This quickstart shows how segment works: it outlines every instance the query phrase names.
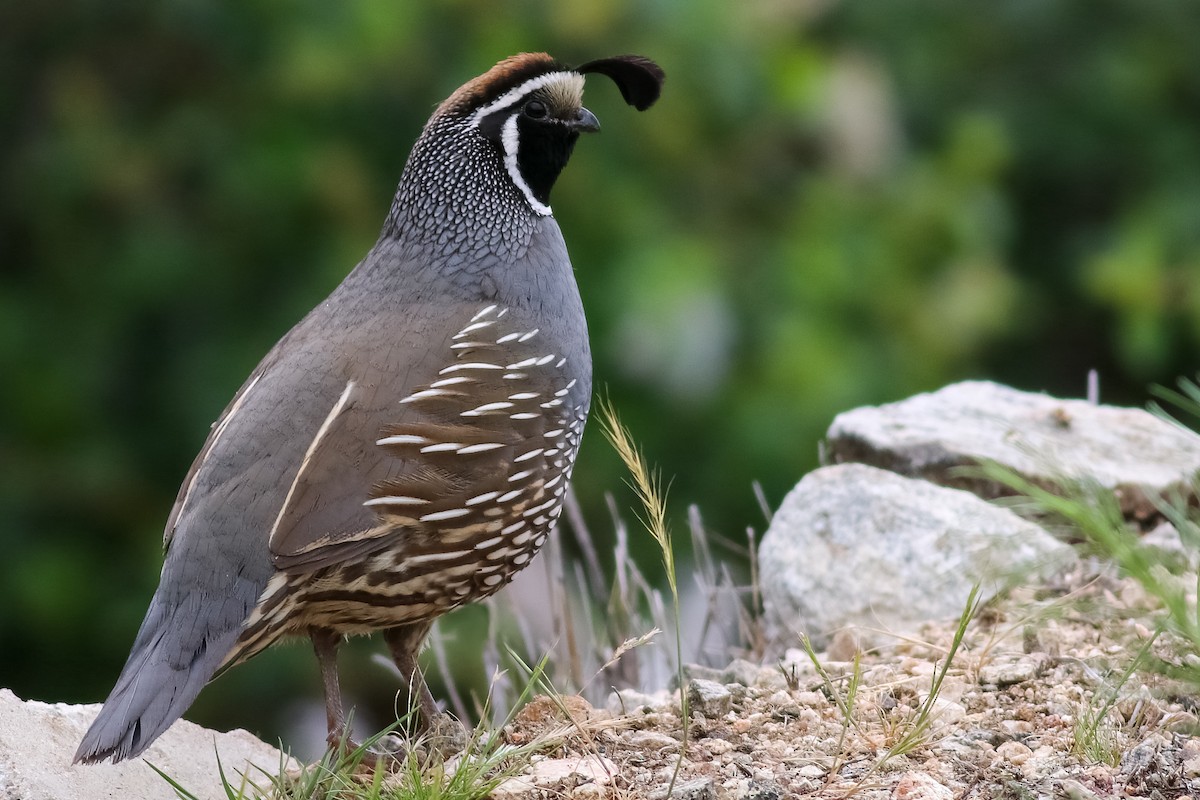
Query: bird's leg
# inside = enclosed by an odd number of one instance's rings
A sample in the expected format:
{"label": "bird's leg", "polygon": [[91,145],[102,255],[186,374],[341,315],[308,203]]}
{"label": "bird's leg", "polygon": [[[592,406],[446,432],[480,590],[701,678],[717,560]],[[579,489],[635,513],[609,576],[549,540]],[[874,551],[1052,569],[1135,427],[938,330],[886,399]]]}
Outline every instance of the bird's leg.
{"label": "bird's leg", "polygon": [[416,727],[432,751],[446,758],[463,751],[468,744],[468,734],[462,723],[451,716],[440,712],[419,668],[418,659],[419,650],[431,627],[432,622],[421,622],[389,629],[384,632],[384,638],[389,646],[394,660],[409,689],[408,709],[419,712],[420,718]]}
{"label": "bird's leg", "polygon": [[434,719],[439,715],[438,707],[425,681],[418,662],[419,650],[431,627],[431,623],[425,622],[401,626],[389,629],[384,632],[384,638],[390,649],[394,661],[408,687],[409,696],[408,703],[409,711],[419,711],[418,731],[427,732]]}
{"label": "bird's leg", "polygon": [[328,746],[332,749],[342,748],[346,751],[352,751],[358,747],[351,741],[347,730],[336,660],[336,653],[341,640],[341,636],[327,629],[310,629],[310,636],[320,667],[324,688],[328,729],[327,738]]}

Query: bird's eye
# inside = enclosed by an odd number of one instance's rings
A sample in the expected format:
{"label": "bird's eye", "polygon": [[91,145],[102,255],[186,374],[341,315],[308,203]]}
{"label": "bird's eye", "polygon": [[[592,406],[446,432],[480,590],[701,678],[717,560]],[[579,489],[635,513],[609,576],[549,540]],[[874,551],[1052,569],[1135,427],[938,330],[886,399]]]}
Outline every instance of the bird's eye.
{"label": "bird's eye", "polygon": [[548,113],[547,107],[541,102],[537,100],[530,100],[525,105],[523,111],[526,116],[536,120],[545,118]]}

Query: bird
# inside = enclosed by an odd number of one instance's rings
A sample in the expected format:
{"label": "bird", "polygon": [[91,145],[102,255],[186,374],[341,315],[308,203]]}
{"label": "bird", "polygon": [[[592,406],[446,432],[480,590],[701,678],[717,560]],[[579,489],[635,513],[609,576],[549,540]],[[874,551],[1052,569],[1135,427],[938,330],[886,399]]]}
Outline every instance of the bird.
{"label": "bird", "polygon": [[558,519],[589,409],[592,368],[586,321],[574,272],[548,197],[581,134],[600,130],[597,117],[581,103],[585,76],[598,73],[612,79],[626,104],[643,111],[658,101],[665,73],[652,59],[635,55],[613,56],[570,67],[544,53],[520,53],[467,82],[436,107],[410,152],[379,239],[341,284],[288,332],[258,364],[212,427],[166,519],[161,577],[121,674],[75,753],[75,763],[117,762],[139,755],[188,709],[207,682],[284,638],[309,637],[322,674],[330,748],[348,742],[336,660],[338,646],[346,637],[381,632],[425,725],[440,712],[418,668],[418,652],[435,618],[495,593],[534,558]]}

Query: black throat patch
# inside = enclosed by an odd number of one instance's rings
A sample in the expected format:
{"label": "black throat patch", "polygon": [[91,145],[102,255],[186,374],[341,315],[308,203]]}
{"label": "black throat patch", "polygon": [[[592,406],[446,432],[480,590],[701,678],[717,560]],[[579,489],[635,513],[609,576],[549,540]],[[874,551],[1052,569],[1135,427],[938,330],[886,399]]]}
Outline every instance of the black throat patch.
{"label": "black throat patch", "polygon": [[518,136],[517,167],[537,201],[549,206],[549,194],[556,180],[570,157],[580,133],[557,121],[535,121],[518,114]]}
{"label": "black throat patch", "polygon": [[[550,193],[556,180],[568,162],[580,133],[560,118],[552,117],[534,119],[524,113],[522,103],[499,110],[480,121],[479,129],[496,147],[500,158],[505,159],[510,175],[520,188],[527,188],[533,199],[548,209]],[[510,174],[515,169],[517,175]]]}

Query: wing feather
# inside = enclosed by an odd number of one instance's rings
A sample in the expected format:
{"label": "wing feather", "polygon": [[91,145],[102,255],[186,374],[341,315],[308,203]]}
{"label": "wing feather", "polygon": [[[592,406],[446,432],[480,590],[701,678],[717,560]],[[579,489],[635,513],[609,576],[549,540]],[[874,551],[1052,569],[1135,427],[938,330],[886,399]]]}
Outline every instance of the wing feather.
{"label": "wing feather", "polygon": [[460,319],[461,330],[442,345],[441,362],[431,361],[423,380],[405,392],[388,392],[383,374],[357,374],[314,436],[273,527],[269,543],[276,568],[294,571],[312,570],[394,547],[401,536],[407,551],[420,554],[496,533],[506,524],[496,504],[503,498],[515,515],[541,499],[540,486],[552,461],[541,455],[548,422],[556,424],[555,401],[553,376],[561,372],[562,359],[537,340],[537,330],[506,317],[503,309],[491,308]]}

